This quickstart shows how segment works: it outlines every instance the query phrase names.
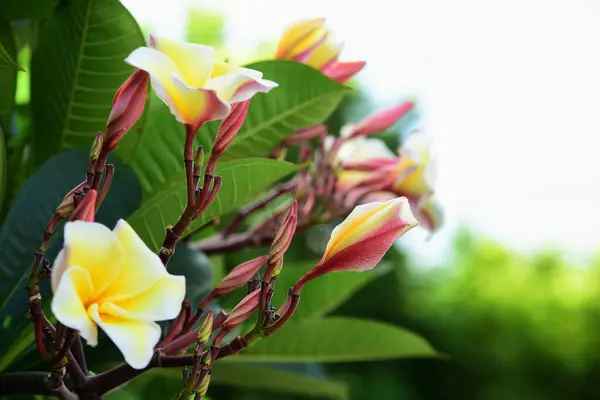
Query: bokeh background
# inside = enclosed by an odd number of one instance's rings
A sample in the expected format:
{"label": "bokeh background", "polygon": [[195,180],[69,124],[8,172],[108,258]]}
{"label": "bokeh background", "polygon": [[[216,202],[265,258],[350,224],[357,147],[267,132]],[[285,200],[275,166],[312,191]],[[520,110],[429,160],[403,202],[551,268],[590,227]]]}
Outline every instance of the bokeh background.
{"label": "bokeh background", "polygon": [[[171,0],[167,1],[122,0],[146,31],[214,46],[220,55],[241,64],[271,57],[283,28],[299,19],[324,16],[337,39],[344,42],[343,60],[367,60],[367,66],[350,84],[356,89],[337,116],[339,121],[357,121],[376,109],[408,99],[416,100],[418,108],[395,129],[401,139],[414,128],[423,127],[435,135],[438,164],[437,195],[445,210],[445,224],[431,239],[425,231],[413,230],[392,250],[381,267],[361,283],[352,297],[332,314],[363,317],[397,324],[423,335],[448,359],[407,360],[363,363],[309,364],[285,366],[338,383],[352,399],[491,399],[600,399],[600,279],[600,156],[600,121],[597,110],[600,100],[600,3],[596,0],[377,0],[346,2],[327,0],[278,1],[274,0]],[[253,383],[248,376],[244,387],[214,382],[209,393],[213,400],[303,399]],[[296,258],[318,256],[326,231],[311,231],[296,248]],[[222,263],[231,266],[248,255],[243,254]]]}

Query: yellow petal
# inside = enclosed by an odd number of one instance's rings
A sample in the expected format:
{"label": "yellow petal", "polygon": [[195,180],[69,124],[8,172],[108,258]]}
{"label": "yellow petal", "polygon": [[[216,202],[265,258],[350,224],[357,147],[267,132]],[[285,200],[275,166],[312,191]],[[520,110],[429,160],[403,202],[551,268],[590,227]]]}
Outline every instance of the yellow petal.
{"label": "yellow petal", "polygon": [[136,369],[142,369],[148,365],[151,360],[154,353],[154,348],[160,339],[161,333],[161,329],[156,323],[129,319],[118,316],[100,313],[98,305],[95,304],[90,307],[89,312],[90,316],[103,331],[107,334],[124,356],[125,361],[132,367]]}
{"label": "yellow petal", "polygon": [[66,222],[64,230],[66,263],[68,269],[74,266],[83,268],[88,271],[94,290],[94,296],[101,294],[113,281],[116,276],[119,272],[123,259],[123,253],[115,235],[106,227],[100,223],[79,221]]}
{"label": "yellow petal", "polygon": [[325,40],[325,42],[315,48],[306,62],[306,64],[316,69],[320,70],[329,65],[338,58],[339,54],[342,49],[342,45],[333,42],[329,40]]}
{"label": "yellow petal", "polygon": [[159,277],[152,287],[135,297],[115,302],[115,305],[124,310],[134,319],[149,321],[159,321],[173,319],[179,314],[185,295],[186,289],[184,276],[175,276],[166,273]]}
{"label": "yellow petal", "polygon": [[[344,221],[333,230],[324,255],[324,259],[331,257],[341,250],[358,241],[364,238],[370,234],[380,229],[387,223],[394,218],[405,218],[409,224],[415,224],[417,223],[410,211],[410,207],[406,198],[398,198],[384,202],[376,202],[357,206],[348,216]],[[403,213],[397,216],[398,211]]]}
{"label": "yellow petal", "polygon": [[94,290],[90,276],[87,270],[80,267],[75,266],[66,269],[62,274],[54,294],[51,305],[52,312],[59,322],[68,327],[79,331],[81,336],[92,346],[97,345],[97,327],[87,314],[86,305],[93,295]]}
{"label": "yellow petal", "polygon": [[175,75],[173,75],[174,93],[173,98],[179,115],[174,113],[180,122],[195,125],[203,122],[225,118],[230,113],[230,105],[225,101],[219,98],[215,91],[210,88],[206,89],[193,88],[189,86]]}
{"label": "yellow petal", "polygon": [[166,270],[157,254],[153,253],[125,220],[119,220],[116,225],[112,233],[123,252],[122,266],[110,286],[102,294],[101,298],[96,298],[96,302],[105,301],[115,301],[133,297],[138,295],[146,291],[153,286],[160,276],[167,274]]}
{"label": "yellow petal", "polygon": [[215,61],[215,50],[211,47],[198,44],[181,42],[175,41],[167,38],[150,35],[150,41],[154,48],[160,52],[165,54],[174,62],[181,74],[181,76],[187,85],[197,88],[202,88],[210,75]]}
{"label": "yellow petal", "polygon": [[277,48],[276,58],[284,59],[288,59],[310,47],[312,43],[321,37],[326,34],[326,32],[323,27],[325,21],[322,17],[317,19],[310,19],[301,21],[294,24],[287,28],[283,34]]}

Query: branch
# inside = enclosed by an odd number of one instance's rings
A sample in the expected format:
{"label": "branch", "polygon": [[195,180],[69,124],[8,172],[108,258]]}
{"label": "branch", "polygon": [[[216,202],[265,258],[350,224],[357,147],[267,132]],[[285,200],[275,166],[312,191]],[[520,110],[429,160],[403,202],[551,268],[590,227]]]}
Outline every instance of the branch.
{"label": "branch", "polygon": [[53,394],[49,388],[47,382],[49,375],[47,372],[20,372],[18,373],[8,373],[0,374],[0,398],[12,395],[51,395]]}

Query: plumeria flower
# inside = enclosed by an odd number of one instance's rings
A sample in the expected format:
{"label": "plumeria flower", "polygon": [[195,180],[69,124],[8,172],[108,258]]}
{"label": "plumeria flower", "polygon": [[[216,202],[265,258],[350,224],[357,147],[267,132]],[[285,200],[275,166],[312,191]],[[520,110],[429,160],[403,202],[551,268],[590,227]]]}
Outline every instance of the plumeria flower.
{"label": "plumeria flower", "polygon": [[400,155],[400,160],[396,169],[396,180],[393,187],[393,191],[398,195],[405,196],[415,203],[418,203],[421,199],[434,193],[436,177],[436,169],[435,160],[432,155],[432,137],[427,131],[417,130],[412,133],[398,151]]}
{"label": "plumeria flower", "polygon": [[127,222],[120,220],[112,231],[100,223],[81,221],[66,222],[64,230],[64,246],[54,262],[51,279],[54,295],[51,306],[53,313],[59,322],[68,327],[77,330],[90,346],[95,346],[98,341],[98,327],[105,331],[122,353],[127,363],[137,369],[145,368],[153,357],[154,348],[161,336],[161,328],[154,321],[170,320],[178,316],[185,293],[185,277],[169,275],[156,253],[149,249]]}
{"label": "plumeria flower", "polygon": [[443,219],[444,217],[442,208],[435,195],[432,194],[421,199],[416,206],[416,213],[422,226],[432,234],[438,230],[443,223]]}
{"label": "plumeria flower", "polygon": [[305,274],[295,286],[296,291],[309,281],[326,273],[342,271],[362,271],[374,268],[397,239],[418,224],[405,197],[401,197],[382,202],[375,202],[357,206],[340,225],[333,230],[324,254],[319,263]]}
{"label": "plumeria flower", "polygon": [[300,21],[287,28],[281,38],[277,48],[275,58],[301,62],[321,71],[326,75],[343,84],[361,70],[365,65],[365,61],[351,62],[341,62],[337,60],[342,49],[342,45],[333,41],[330,34],[324,26],[325,22],[325,18],[318,18]]}
{"label": "plumeria flower", "polygon": [[385,176],[393,181],[393,177],[392,173],[396,170],[398,163],[398,158],[387,146],[382,140],[374,138],[368,138],[361,137],[344,141],[337,154],[337,161],[341,166],[338,176],[338,190],[342,191],[346,191],[372,178],[374,174],[378,176],[378,180],[382,175],[382,170]]}
{"label": "plumeria flower", "polygon": [[151,35],[149,39],[150,47],[140,47],[133,51],[125,60],[128,64],[149,73],[152,84],[157,94],[167,105],[179,122],[190,125],[197,128],[207,121],[223,119],[230,113],[232,103],[248,100],[258,92],[267,92],[278,85],[274,82],[262,78],[262,72],[233,65],[226,62],[216,60],[214,48],[202,45],[175,41],[167,38]]}

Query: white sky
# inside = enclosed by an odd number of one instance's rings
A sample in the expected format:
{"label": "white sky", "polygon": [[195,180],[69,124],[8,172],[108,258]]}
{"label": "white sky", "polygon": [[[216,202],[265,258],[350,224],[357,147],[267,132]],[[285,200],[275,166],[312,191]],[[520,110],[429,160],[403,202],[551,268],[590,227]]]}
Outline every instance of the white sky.
{"label": "white sky", "polygon": [[147,0],[123,0],[138,20],[151,22],[157,33],[181,39],[185,31],[185,12],[188,5],[223,10],[228,18],[228,42],[232,51],[246,52],[262,40],[277,38],[288,24],[304,17],[325,16],[336,37],[345,42],[342,60],[367,60],[368,64],[359,77],[380,105],[385,106],[406,95],[416,95],[422,100],[425,113],[423,123],[436,135],[439,158],[438,195],[445,205],[448,224],[430,242],[424,243],[425,234],[415,234],[405,240],[415,249],[414,257],[435,262],[442,257],[452,231],[463,222],[486,235],[496,237],[518,250],[530,250],[556,245],[578,260],[594,252],[600,242],[600,97],[600,0],[358,0],[353,2],[336,0],[226,0],[214,1],[172,0],[150,7]]}

